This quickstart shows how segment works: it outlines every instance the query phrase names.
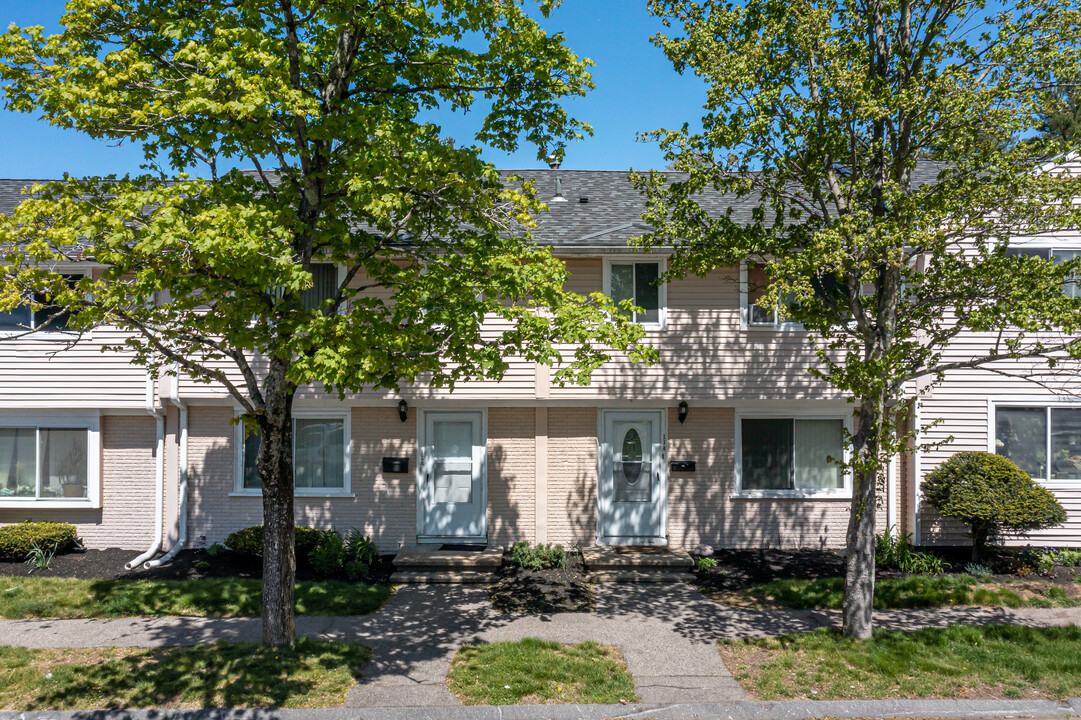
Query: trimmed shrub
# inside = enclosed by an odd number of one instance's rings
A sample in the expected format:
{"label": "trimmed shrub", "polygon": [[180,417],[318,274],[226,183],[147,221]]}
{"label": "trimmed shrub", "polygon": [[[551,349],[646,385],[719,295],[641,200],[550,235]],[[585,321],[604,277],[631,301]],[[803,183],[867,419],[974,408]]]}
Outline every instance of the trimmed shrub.
{"label": "trimmed shrub", "polygon": [[75,542],[77,534],[76,526],[70,523],[36,522],[27,520],[23,522],[0,527],[0,560],[23,561],[33,551],[35,544],[40,548],[47,551],[54,550],[58,553],[62,553],[70,549]]}
{"label": "trimmed shrub", "polygon": [[566,552],[561,544],[539,544],[533,548],[528,541],[518,541],[513,544],[511,550],[511,561],[518,566],[529,569],[536,570],[565,567],[567,563]]}
{"label": "trimmed shrub", "polygon": [[925,477],[922,496],[944,517],[954,518],[968,525],[973,543],[973,560],[978,561],[989,539],[1004,532],[1020,532],[1057,526],[1066,520],[1065,510],[1051,492],[1036,483],[1012,461],[1000,455],[979,451],[957,453]]}
{"label": "trimmed shrub", "polygon": [[[252,526],[232,533],[225,539],[225,546],[236,552],[252,556],[261,557],[263,553],[264,541],[262,526]],[[312,551],[317,545],[323,533],[319,529],[304,527],[295,527],[295,553],[297,560],[306,561]]]}

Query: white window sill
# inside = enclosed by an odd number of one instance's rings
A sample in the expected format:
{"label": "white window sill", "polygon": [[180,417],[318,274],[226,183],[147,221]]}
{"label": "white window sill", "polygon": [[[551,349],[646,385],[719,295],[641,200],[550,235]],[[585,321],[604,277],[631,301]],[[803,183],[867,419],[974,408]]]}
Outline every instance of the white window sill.
{"label": "white window sill", "polygon": [[809,491],[805,492],[795,491],[782,491],[778,490],[770,491],[765,490],[761,491],[741,491],[730,496],[731,499],[778,499],[801,500],[851,500],[852,494],[850,490],[843,490],[820,492],[822,491]]}
{"label": "white window sill", "polygon": [[[352,492],[340,490],[336,491],[323,491],[301,490],[294,490],[294,498],[336,498],[351,499],[357,497]],[[247,497],[262,498],[262,492],[258,490],[243,490],[230,492],[228,497]]]}
{"label": "white window sill", "polygon": [[0,508],[68,509],[95,509],[100,508],[100,504],[96,504],[90,499],[85,498],[71,499],[38,499],[32,498],[18,499],[11,497],[0,498]]}
{"label": "white window sill", "polygon": [[750,331],[769,332],[783,332],[787,333],[794,332],[807,332],[803,325],[799,323],[788,323],[776,325],[758,324],[747,323],[743,329]]}

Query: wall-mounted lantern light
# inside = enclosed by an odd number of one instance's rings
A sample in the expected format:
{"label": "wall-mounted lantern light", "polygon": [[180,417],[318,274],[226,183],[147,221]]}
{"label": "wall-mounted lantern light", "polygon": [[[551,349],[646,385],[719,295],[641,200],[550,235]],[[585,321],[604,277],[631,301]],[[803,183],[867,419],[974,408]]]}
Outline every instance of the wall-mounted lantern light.
{"label": "wall-mounted lantern light", "polygon": [[407,402],[402,398],[397,405],[397,409],[400,419],[403,423],[407,421],[408,406]]}
{"label": "wall-mounted lantern light", "polygon": [[685,401],[680,401],[677,407],[677,416],[680,424],[683,424],[687,418],[689,411],[689,404]]}

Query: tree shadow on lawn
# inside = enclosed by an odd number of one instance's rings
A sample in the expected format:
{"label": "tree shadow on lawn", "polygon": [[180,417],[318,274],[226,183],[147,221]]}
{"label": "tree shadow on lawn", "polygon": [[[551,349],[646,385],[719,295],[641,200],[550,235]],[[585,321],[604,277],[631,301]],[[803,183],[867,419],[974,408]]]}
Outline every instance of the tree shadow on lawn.
{"label": "tree shadow on lawn", "polygon": [[71,663],[50,668],[52,677],[39,681],[40,687],[25,705],[29,710],[64,709],[166,707],[186,706],[207,708],[319,706],[341,704],[348,688],[360,679],[372,653],[366,646],[300,639],[292,648],[274,648],[254,643],[227,644],[223,643],[189,648],[140,651],[126,657],[107,659],[89,666]]}

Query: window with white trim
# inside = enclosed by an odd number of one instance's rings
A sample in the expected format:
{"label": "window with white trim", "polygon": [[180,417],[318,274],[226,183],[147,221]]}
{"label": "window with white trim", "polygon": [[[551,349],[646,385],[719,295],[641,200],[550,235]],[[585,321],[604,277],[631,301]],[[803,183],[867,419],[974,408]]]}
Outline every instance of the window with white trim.
{"label": "window with white trim", "polygon": [[845,420],[841,417],[768,417],[742,416],[737,419],[737,494],[772,496],[797,496],[836,495],[850,492],[848,476],[836,462],[845,459],[844,436]]}
{"label": "window with white trim", "polygon": [[0,500],[79,502],[90,500],[90,431],[86,428],[54,427],[26,425],[0,427]]}
{"label": "window with white trim", "polygon": [[[304,415],[293,419],[293,464],[295,493],[301,495],[340,494],[347,493],[349,489],[349,461],[348,422],[347,416],[335,415],[322,416]],[[261,484],[256,467],[260,440],[258,431],[247,433],[243,426],[239,426],[239,474],[236,491],[244,493],[257,493],[261,491]]]}
{"label": "window with white trim", "polygon": [[[43,305],[34,311],[29,302],[7,311],[0,311],[0,332],[11,333],[27,332],[37,330],[43,332],[68,332],[69,314],[57,306],[49,304],[49,294],[36,292],[33,295],[33,302]],[[79,273],[61,273],[70,288],[86,275]]]}
{"label": "window with white trim", "polygon": [[995,409],[994,445],[996,453],[1008,458],[1034,479],[1040,481],[1081,480],[1081,406],[1044,406],[1040,405],[1012,406],[999,405]]}
{"label": "window with white trim", "polygon": [[[1042,247],[1021,246],[1008,248],[1007,257],[1021,256],[1038,257],[1056,264],[1060,264],[1081,257],[1081,250],[1050,246]],[[1063,287],[1064,293],[1071,298],[1081,298],[1081,277],[1065,283]]]}
{"label": "window with white trim", "polygon": [[781,313],[781,305],[788,305],[790,300],[783,297],[781,301],[771,304],[761,304],[760,299],[764,296],[769,285],[769,280],[765,267],[760,267],[748,262],[745,268],[745,281],[744,302],[746,321],[749,326],[778,328],[785,327],[800,327],[800,323],[794,321]]}
{"label": "window with white trim", "polygon": [[607,259],[605,271],[605,292],[617,304],[627,299],[641,310],[632,313],[631,321],[647,326],[662,327],[665,321],[666,286],[661,277],[664,272],[663,263],[658,260],[616,259]]}

